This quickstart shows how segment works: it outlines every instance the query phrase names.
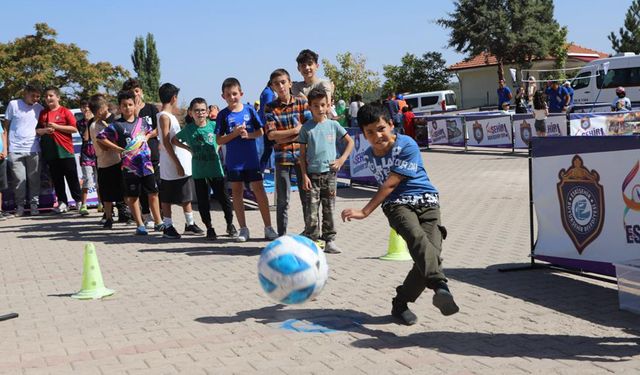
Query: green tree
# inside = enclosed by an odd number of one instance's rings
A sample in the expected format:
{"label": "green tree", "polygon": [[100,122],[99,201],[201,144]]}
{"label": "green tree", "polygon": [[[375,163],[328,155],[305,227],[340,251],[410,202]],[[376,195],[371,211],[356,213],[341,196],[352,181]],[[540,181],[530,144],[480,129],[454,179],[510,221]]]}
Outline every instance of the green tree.
{"label": "green tree", "polygon": [[393,65],[383,65],[385,81],[383,88],[383,92],[420,92],[442,90],[447,89],[451,73],[447,70],[446,63],[440,52],[428,52],[419,57],[409,53],[403,56],[401,60],[401,65],[397,66]]}
{"label": "green tree", "polygon": [[134,41],[134,50],[131,57],[132,62],[145,95],[146,99],[153,102],[159,101],[158,92],[160,84],[160,60],[157,53],[155,41],[153,34],[147,32],[146,40],[141,36],[136,37]]}
{"label": "green tree", "polygon": [[624,22],[624,28],[619,28],[619,37],[614,34],[612,31],[608,37],[611,42],[613,50],[617,52],[629,52],[640,53],[640,0],[634,0],[631,5],[627,10]]}
{"label": "green tree", "polygon": [[562,29],[553,16],[554,9],[553,0],[457,0],[455,4],[455,12],[448,14],[449,18],[444,18],[437,20],[437,24],[450,29],[448,46],[471,57],[485,52],[495,56],[498,62],[498,79],[504,79],[504,72],[503,67],[505,63],[514,63],[520,66],[528,66],[533,59],[544,58],[550,55],[553,45]]}
{"label": "green tree", "polygon": [[114,89],[113,85],[129,76],[129,72],[121,66],[114,66],[107,62],[90,63],[87,58],[88,52],[73,44],[60,43],[56,41],[57,32],[45,23],[36,23],[35,27],[36,35],[28,35],[6,43],[0,43],[0,100],[5,104],[10,100],[18,95],[21,89],[27,84],[37,85],[42,87],[51,85],[59,87],[62,93],[62,100],[65,106],[75,106],[80,98],[86,97],[101,89],[109,91]]}
{"label": "green tree", "polygon": [[380,84],[377,73],[366,68],[366,58],[361,55],[353,55],[350,51],[336,56],[337,65],[333,65],[328,59],[323,59],[322,62],[324,69],[325,75],[335,85],[334,98],[336,100],[342,99],[348,102],[354,94],[364,95],[377,89]]}

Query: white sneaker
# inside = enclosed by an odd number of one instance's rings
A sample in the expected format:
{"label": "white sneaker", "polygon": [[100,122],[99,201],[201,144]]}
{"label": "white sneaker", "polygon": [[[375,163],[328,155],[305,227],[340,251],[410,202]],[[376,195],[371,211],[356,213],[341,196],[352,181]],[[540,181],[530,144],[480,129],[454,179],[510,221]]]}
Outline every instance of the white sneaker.
{"label": "white sneaker", "polygon": [[146,214],[143,219],[145,227],[148,229],[154,229],[155,225],[155,223],[150,214]]}
{"label": "white sneaker", "polygon": [[20,205],[18,206],[17,206],[15,214],[16,217],[20,217],[24,216],[25,209],[24,211],[24,206]]}
{"label": "white sneaker", "polygon": [[246,242],[250,237],[249,229],[247,227],[244,227],[240,228],[238,236],[236,237],[236,241],[239,242]]}
{"label": "white sneaker", "polygon": [[265,239],[270,240],[274,240],[279,237],[276,231],[270,226],[268,226],[264,228],[264,233]]}
{"label": "white sneaker", "polygon": [[54,213],[59,214],[64,213],[68,211],[68,206],[63,202],[62,202],[55,208],[53,209]]}
{"label": "white sneaker", "polygon": [[37,203],[31,203],[30,208],[30,215],[33,216],[37,216],[39,214],[38,205]]}

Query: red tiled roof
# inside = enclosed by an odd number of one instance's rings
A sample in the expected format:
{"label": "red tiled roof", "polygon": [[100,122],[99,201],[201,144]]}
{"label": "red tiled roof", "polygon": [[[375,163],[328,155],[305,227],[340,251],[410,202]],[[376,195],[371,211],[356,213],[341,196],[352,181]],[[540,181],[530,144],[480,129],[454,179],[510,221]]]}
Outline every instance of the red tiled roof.
{"label": "red tiled roof", "polygon": [[[492,55],[484,52],[470,59],[467,59],[452,65],[447,69],[451,70],[459,70],[485,66],[497,65],[497,59]],[[568,56],[582,60],[586,59],[591,60],[597,58],[607,57],[608,54],[574,44],[570,44],[568,50]],[[554,59],[550,56],[545,59]]]}

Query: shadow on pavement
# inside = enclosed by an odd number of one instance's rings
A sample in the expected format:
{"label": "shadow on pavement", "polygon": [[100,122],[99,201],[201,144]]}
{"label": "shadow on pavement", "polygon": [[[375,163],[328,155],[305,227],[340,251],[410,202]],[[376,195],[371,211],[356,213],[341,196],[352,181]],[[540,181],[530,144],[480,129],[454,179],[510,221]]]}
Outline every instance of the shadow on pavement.
{"label": "shadow on pavement", "polygon": [[[209,242],[212,246],[204,247],[184,247],[169,249],[147,249],[137,250],[141,253],[158,253],[162,252],[167,253],[184,254],[190,256],[220,255],[241,256],[259,256],[262,250],[262,247],[241,247],[233,246],[234,242],[230,241],[230,245],[222,243]],[[214,244],[217,247],[213,247]]]}

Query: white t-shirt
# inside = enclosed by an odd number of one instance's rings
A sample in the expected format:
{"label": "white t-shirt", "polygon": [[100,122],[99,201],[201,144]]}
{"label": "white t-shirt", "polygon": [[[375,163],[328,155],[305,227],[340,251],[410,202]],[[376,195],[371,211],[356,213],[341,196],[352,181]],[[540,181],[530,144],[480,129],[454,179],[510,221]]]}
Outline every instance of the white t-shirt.
{"label": "white t-shirt", "polygon": [[361,107],[365,104],[363,102],[359,102],[353,101],[355,102],[351,102],[349,108],[349,116],[352,118],[357,118],[357,114],[360,107]]}
{"label": "white t-shirt", "polygon": [[39,116],[44,107],[38,103],[31,105],[26,104],[22,99],[17,99],[9,102],[5,115],[5,118],[10,121],[9,134],[9,152],[14,153],[40,153],[40,145],[39,138],[36,133],[36,128]]}
{"label": "white t-shirt", "polygon": [[536,120],[544,120],[547,118],[546,109],[533,109],[535,121]]}
{"label": "white t-shirt", "polygon": [[185,173],[185,176],[179,176],[177,170],[176,166],[164,147],[162,131],[160,124],[160,118],[163,114],[169,117],[171,122],[169,134],[170,138],[172,138],[181,130],[178,119],[172,114],[164,111],[157,113],[158,127],[158,139],[160,143],[159,148],[160,178],[163,180],[176,180],[191,176],[192,175],[191,152],[173,145],[171,146],[179,161]]}

